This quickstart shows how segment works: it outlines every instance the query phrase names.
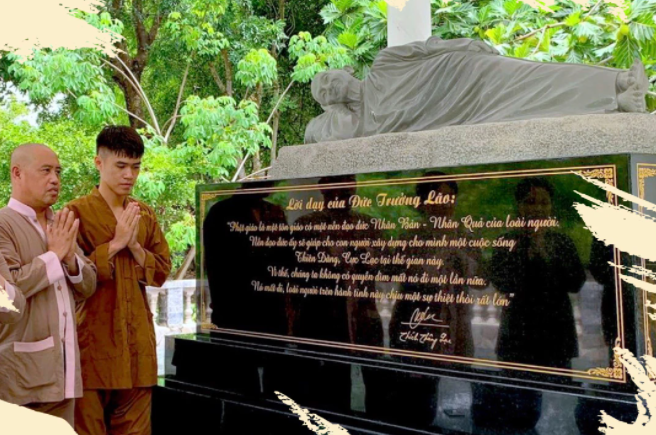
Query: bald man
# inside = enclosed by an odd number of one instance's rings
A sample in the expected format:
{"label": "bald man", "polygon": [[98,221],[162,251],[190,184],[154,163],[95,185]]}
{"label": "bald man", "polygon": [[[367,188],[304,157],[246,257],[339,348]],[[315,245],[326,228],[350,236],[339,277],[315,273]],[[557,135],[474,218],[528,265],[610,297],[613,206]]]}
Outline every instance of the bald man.
{"label": "bald man", "polygon": [[65,419],[70,425],[74,425],[74,399],[82,396],[80,363],[75,320],[75,302],[89,297],[95,292],[96,268],[83,254],[76,242],[78,223],[73,214],[66,209],[54,214],[51,207],[59,197],[61,166],[55,153],[43,144],[24,144],[15,149],[11,157],[11,198],[6,207],[0,209],[0,253],[5,259],[13,291],[21,291],[25,299],[23,314],[17,322],[0,325],[0,399]]}

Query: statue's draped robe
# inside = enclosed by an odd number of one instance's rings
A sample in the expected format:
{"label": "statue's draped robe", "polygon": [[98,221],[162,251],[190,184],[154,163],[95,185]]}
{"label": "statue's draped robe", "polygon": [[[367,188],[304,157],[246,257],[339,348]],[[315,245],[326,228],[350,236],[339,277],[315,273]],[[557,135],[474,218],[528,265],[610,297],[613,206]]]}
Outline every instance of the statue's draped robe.
{"label": "statue's draped robe", "polygon": [[344,104],[325,107],[326,112],[312,120],[306,131],[306,143],[336,140],[394,132],[431,130],[450,125],[463,125],[571,115],[600,114],[618,111],[616,80],[621,70],[609,68],[574,64],[536,62],[501,56],[484,42],[467,39],[443,40],[433,37],[428,40],[384,49],[378,55],[368,75],[361,85],[362,103],[349,108]]}
{"label": "statue's draped robe", "polygon": [[357,136],[367,136],[389,132],[429,130],[456,124],[472,124],[580,114],[597,114],[617,111],[616,82],[620,70],[609,68],[557,63],[541,63],[500,56],[491,48],[482,46],[481,42],[467,39],[445,40],[431,38],[425,42],[421,41],[401,46],[388,48],[380,52],[363,84],[364,103]]}

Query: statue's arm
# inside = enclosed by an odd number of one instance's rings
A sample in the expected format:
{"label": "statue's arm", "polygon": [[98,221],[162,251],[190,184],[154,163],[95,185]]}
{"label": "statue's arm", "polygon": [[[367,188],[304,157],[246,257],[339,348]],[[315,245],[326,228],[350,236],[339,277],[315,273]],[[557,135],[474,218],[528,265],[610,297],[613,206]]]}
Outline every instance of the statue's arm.
{"label": "statue's arm", "polygon": [[308,123],[305,133],[305,143],[307,144],[327,141],[331,141],[349,139],[355,137],[356,132],[359,125],[359,118],[356,114],[345,108],[341,109],[331,109],[324,113],[314,118]]}

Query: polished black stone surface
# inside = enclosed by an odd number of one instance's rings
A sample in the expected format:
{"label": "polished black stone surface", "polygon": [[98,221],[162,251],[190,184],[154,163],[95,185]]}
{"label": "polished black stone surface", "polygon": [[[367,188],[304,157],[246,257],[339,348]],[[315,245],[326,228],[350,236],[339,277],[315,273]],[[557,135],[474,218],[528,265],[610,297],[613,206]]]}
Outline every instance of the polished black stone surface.
{"label": "polished black stone surface", "polygon": [[598,434],[600,410],[630,422],[636,417],[635,388],[611,350],[618,344],[640,355],[650,352],[656,326],[646,317],[645,294],[621,281],[607,261],[641,265],[641,261],[595,240],[572,205],[586,202],[576,191],[617,205],[617,198],[583,180],[578,172],[656,203],[656,157],[618,154],[614,156],[392,173],[208,186],[199,188],[200,319],[207,319],[195,335],[172,339],[167,353],[172,361],[159,397],[195,397],[220,414],[222,433],[246,433],[224,421],[254,420],[257,425],[279,425],[288,434],[301,424],[275,396],[276,390],[331,421],[349,426],[350,433],[409,433],[516,434]]}

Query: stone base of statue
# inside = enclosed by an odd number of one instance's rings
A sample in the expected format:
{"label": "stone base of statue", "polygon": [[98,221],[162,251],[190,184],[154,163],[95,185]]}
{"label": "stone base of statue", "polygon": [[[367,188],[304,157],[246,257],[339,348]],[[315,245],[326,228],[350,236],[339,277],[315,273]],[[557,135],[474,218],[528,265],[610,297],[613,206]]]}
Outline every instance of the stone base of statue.
{"label": "stone base of statue", "polygon": [[273,178],[308,177],[344,174],[404,170],[420,168],[457,166],[623,153],[652,153],[656,151],[656,117],[649,114],[630,113],[607,115],[582,115],[485,124],[452,126],[435,130],[404,133],[394,133],[307,145],[283,147],[270,172]]}
{"label": "stone base of statue", "polygon": [[[618,344],[637,355],[654,354],[656,322],[649,322],[647,301],[656,299],[621,281],[610,271],[609,261],[652,267],[594,240],[571,204],[582,201],[576,190],[603,201],[618,202],[617,198],[580,178],[582,174],[656,203],[656,118],[645,114],[576,116],[446,128],[432,131],[401,133],[283,148],[271,172],[275,181],[268,184],[214,185],[198,187],[199,234],[212,235],[206,228],[219,229],[224,221],[243,220],[255,209],[260,223],[273,222],[275,213],[285,210],[277,224],[313,221],[292,204],[313,204],[334,192],[358,193],[361,197],[412,195],[425,183],[435,192],[458,192],[455,211],[438,211],[458,221],[467,215],[493,222],[509,219],[517,213],[542,213],[547,206],[559,223],[545,242],[553,257],[548,271],[534,265],[529,274],[523,270],[520,247],[499,262],[503,249],[491,248],[489,265],[476,272],[488,285],[484,288],[467,287],[463,291],[480,301],[498,300],[500,292],[516,300],[504,306],[500,303],[440,312],[454,335],[447,344],[408,343],[412,333],[402,328],[421,328],[423,322],[406,318],[417,302],[399,299],[405,293],[434,294],[440,286],[376,284],[376,291],[395,297],[380,299],[366,309],[348,309],[332,296],[307,296],[295,310],[284,312],[282,287],[251,289],[250,280],[260,280],[267,261],[303,269],[282,251],[263,262],[250,244],[242,251],[238,239],[199,240],[200,284],[209,276],[210,288],[199,288],[199,318],[210,319],[205,307],[213,305],[211,321],[200,325],[197,334],[167,338],[167,373],[155,390],[153,406],[154,435],[215,431],[222,434],[307,434],[311,431],[273,394],[277,390],[331,422],[342,425],[351,434],[451,433],[468,434],[598,435],[600,411],[632,423],[636,417],[635,387],[612,350]],[[421,223],[421,214],[411,206],[336,215],[346,222],[354,216],[412,216]],[[437,230],[435,239],[451,237],[448,228]],[[483,240],[484,236],[464,233],[462,240]],[[311,214],[318,223],[331,212]],[[286,320],[301,316],[300,329]],[[464,249],[454,249],[465,257],[472,253]],[[484,260],[473,254],[470,263]],[[435,313],[447,304],[436,303]],[[404,239],[403,230],[392,238]],[[510,239],[493,235],[496,242]]]}

